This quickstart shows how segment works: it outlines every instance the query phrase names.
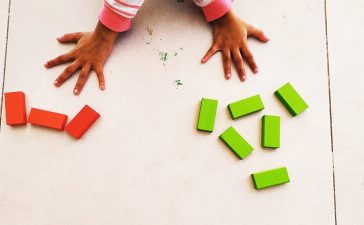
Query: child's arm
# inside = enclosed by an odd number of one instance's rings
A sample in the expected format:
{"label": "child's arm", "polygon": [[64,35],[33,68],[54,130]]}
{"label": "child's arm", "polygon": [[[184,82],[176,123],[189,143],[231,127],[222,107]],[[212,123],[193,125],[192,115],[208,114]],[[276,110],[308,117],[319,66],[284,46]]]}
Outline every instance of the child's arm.
{"label": "child's arm", "polygon": [[254,73],[258,73],[258,68],[255,61],[253,56],[248,47],[247,37],[252,36],[263,42],[269,41],[262,31],[246,23],[242,20],[237,17],[230,9],[226,14],[216,20],[212,21],[213,31],[213,43],[211,47],[201,61],[203,63],[207,62],[217,51],[222,51],[225,78],[230,80],[231,74],[231,59],[233,60],[241,81],[246,81],[246,75],[244,67],[244,58]]}

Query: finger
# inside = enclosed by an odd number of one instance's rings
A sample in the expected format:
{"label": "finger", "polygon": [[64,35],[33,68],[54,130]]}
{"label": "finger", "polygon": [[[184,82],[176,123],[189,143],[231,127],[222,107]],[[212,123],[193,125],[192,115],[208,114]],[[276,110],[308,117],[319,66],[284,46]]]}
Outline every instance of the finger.
{"label": "finger", "polygon": [[89,76],[90,70],[90,66],[88,65],[84,65],[86,66],[83,66],[78,78],[78,79],[73,92],[75,95],[79,95],[83,88]]}
{"label": "finger", "polygon": [[257,73],[258,72],[258,68],[253,55],[249,49],[246,42],[245,43],[242,47],[241,50],[244,57],[249,65],[249,66],[253,72],[253,73]]}
{"label": "finger", "polygon": [[269,38],[265,35],[263,31],[254,27],[250,25],[248,28],[248,36],[254,37],[255,38],[263,42],[268,42],[269,40]]}
{"label": "finger", "polygon": [[78,42],[82,36],[82,33],[81,32],[77,32],[75,33],[71,33],[65,34],[57,38],[57,40],[61,43],[67,43],[74,42]]}
{"label": "finger", "polygon": [[203,58],[202,57],[201,63],[206,63],[218,50],[219,49],[215,46],[212,46],[207,52]]}
{"label": "finger", "polygon": [[243,59],[241,53],[239,49],[234,49],[232,52],[232,54],[236,69],[237,69],[239,77],[242,80],[240,81],[244,81],[246,80],[246,76],[245,72]]}
{"label": "finger", "polygon": [[57,57],[45,63],[44,66],[47,68],[51,68],[58,65],[68,62],[72,60],[73,60],[73,58],[70,53],[66,53],[68,54],[64,54]]}
{"label": "finger", "polygon": [[80,68],[80,64],[76,62],[74,62],[66,68],[57,78],[54,82],[54,84],[57,88],[58,87],[61,85],[71,76]]}
{"label": "finger", "polygon": [[105,90],[105,80],[103,72],[103,69],[102,68],[99,68],[95,69],[95,71],[96,72],[99,83],[99,87],[101,90]]}
{"label": "finger", "polygon": [[231,55],[230,50],[224,50],[222,54],[223,59],[223,63],[225,76],[226,79],[230,79],[231,75]]}

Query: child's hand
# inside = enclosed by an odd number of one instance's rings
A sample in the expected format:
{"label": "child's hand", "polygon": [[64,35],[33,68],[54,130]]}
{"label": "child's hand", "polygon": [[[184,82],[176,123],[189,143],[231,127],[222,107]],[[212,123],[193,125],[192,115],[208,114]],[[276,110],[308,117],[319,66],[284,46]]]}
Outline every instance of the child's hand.
{"label": "child's hand", "polygon": [[246,80],[246,75],[244,65],[243,57],[249,65],[251,69],[254,73],[258,72],[257,66],[253,56],[248,47],[247,39],[248,35],[254,37],[263,42],[267,42],[269,40],[262,31],[246,23],[240,19],[230,10],[227,14],[220,18],[212,22],[213,28],[213,42],[212,46],[208,51],[201,61],[203,63],[207,62],[217,51],[222,51],[223,60],[225,77],[226,79],[230,79],[231,75],[231,57],[233,60],[236,68],[238,72],[239,76],[242,81]]}
{"label": "child's hand", "polygon": [[56,39],[61,43],[77,43],[76,47],[68,53],[59,56],[52,60],[51,60],[44,64],[47,69],[68,62],[72,62],[59,76],[55,81],[54,84],[57,88],[61,85],[78,70],[81,70],[73,92],[76,96],[80,93],[88,77],[91,70],[95,71],[97,75],[99,83],[99,88],[104,91],[105,87],[105,82],[103,72],[103,66],[113,47],[114,42],[117,36],[117,33],[110,30],[104,26],[99,22],[94,32],[84,33],[74,33],[66,34]]}

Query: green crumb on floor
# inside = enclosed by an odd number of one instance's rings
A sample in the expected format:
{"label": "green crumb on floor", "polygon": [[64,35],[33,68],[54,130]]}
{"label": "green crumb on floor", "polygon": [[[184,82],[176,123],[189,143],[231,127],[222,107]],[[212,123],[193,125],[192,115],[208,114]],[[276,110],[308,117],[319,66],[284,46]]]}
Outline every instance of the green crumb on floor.
{"label": "green crumb on floor", "polygon": [[182,80],[175,80],[175,84],[178,86],[180,86],[184,84],[180,81]]}
{"label": "green crumb on floor", "polygon": [[168,53],[166,52],[159,52],[159,56],[161,61],[166,62],[168,59]]}
{"label": "green crumb on floor", "polygon": [[175,80],[174,83],[175,88],[177,89],[184,84],[182,82],[181,80]]}

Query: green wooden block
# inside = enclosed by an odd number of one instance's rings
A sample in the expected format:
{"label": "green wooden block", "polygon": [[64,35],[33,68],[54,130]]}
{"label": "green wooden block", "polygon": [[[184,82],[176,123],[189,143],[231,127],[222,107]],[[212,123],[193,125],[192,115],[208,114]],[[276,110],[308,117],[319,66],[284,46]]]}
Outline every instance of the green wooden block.
{"label": "green wooden block", "polygon": [[308,108],[308,105],[289,82],[288,82],[276,91],[275,94],[285,106],[291,114],[293,116],[299,115],[301,113],[306,109]]}
{"label": "green wooden block", "polygon": [[279,116],[269,115],[264,115],[262,118],[262,134],[261,141],[262,147],[273,148],[279,148],[280,146],[280,118]]}
{"label": "green wooden block", "polygon": [[290,182],[289,176],[286,167],[279,167],[281,168],[277,168],[260,172],[255,173],[251,175],[255,188],[258,190],[265,188],[274,186]]}
{"label": "green wooden block", "polygon": [[260,96],[259,95],[255,95],[245,99],[240,100],[236,102],[232,103],[229,104],[228,107],[231,117],[234,119],[253,113],[264,109],[264,106]]}
{"label": "green wooden block", "polygon": [[217,109],[218,101],[213,99],[202,98],[200,108],[199,116],[198,120],[197,129],[201,131],[205,131],[212,132],[214,128],[215,121]]}
{"label": "green wooden block", "polygon": [[245,158],[246,157],[253,151],[253,147],[233,128],[234,127],[230,127],[222,133],[219,137],[235,154],[235,155],[241,159]]}

